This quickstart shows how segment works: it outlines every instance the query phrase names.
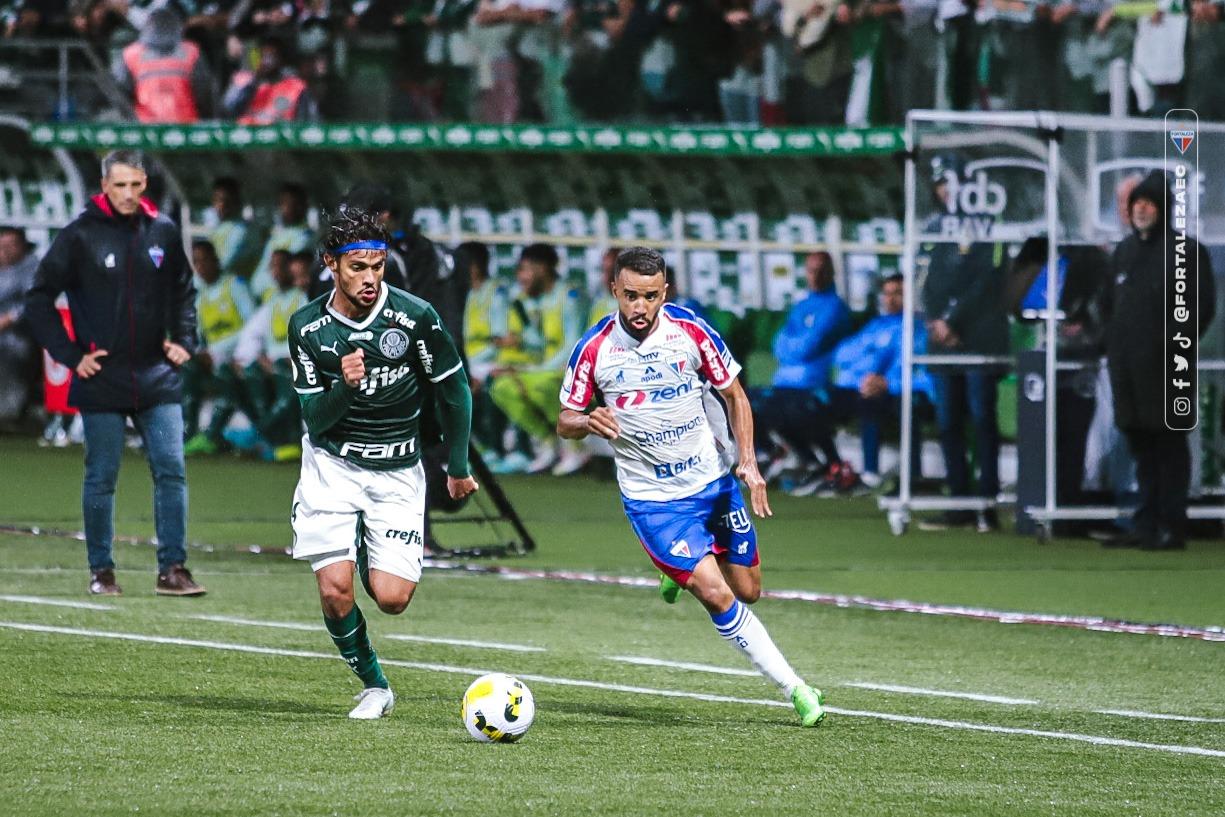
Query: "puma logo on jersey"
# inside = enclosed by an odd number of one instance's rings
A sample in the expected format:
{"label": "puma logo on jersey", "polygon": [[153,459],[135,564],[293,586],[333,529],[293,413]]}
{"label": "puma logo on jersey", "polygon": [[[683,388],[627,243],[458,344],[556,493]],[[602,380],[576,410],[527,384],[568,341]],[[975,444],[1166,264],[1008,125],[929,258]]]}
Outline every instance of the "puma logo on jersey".
{"label": "puma logo on jersey", "polygon": [[338,351],[339,341],[337,341],[332,344],[328,345],[320,344],[321,351],[327,351],[338,357],[340,356]]}

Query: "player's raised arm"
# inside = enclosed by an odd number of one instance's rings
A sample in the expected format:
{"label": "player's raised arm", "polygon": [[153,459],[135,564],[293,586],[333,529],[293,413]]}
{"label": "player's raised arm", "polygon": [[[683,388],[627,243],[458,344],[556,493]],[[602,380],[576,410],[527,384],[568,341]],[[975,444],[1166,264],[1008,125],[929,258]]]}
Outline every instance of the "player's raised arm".
{"label": "player's raised arm", "polygon": [[288,340],[294,389],[298,395],[303,419],[311,435],[321,435],[341,420],[355,401],[357,393],[356,384],[350,385],[345,381],[334,381],[330,389],[326,387],[317,362],[307,343],[303,342],[298,321],[291,320]]}
{"label": "player's raised arm", "polygon": [[773,516],[767,498],[767,485],[758,468],[754,446],[754,430],[752,413],[748,397],[738,380],[732,380],[730,384],[719,391],[726,403],[734,437],[738,448],[739,462],[736,471],[737,475],[750,490],[751,505],[754,513],[759,517]]}

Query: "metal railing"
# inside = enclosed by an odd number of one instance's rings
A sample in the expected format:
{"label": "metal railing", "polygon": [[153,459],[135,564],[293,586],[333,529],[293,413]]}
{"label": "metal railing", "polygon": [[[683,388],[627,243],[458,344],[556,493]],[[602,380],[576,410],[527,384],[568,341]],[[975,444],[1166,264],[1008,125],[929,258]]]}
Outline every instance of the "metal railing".
{"label": "metal railing", "polygon": [[109,118],[123,120],[135,120],[132,103],[119,89],[102,58],[82,39],[9,38],[0,40],[0,112],[25,117],[35,121]]}

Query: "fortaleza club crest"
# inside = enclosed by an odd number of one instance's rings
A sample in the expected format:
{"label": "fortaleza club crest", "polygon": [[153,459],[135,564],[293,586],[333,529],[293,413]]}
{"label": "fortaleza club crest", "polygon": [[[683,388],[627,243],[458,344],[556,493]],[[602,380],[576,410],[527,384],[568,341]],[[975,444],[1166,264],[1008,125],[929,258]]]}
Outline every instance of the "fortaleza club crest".
{"label": "fortaleza club crest", "polygon": [[1193,130],[1174,130],[1169,133],[1171,139],[1181,155],[1184,154],[1194,141],[1195,133]]}
{"label": "fortaleza club crest", "polygon": [[149,248],[148,253],[156,268],[160,269],[165,256],[165,252],[159,245],[155,245]]}
{"label": "fortaleza club crest", "polygon": [[379,347],[384,356],[390,359],[397,359],[403,356],[407,350],[409,341],[406,334],[401,329],[391,328],[382,333],[379,340]]}

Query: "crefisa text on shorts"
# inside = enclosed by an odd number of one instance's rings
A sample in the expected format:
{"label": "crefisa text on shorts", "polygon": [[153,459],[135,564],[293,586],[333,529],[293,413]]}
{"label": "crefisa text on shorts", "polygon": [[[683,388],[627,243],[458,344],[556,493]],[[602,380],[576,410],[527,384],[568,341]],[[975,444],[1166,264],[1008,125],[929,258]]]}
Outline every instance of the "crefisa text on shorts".
{"label": "crefisa text on shorts", "polygon": [[1172,430],[1192,430],[1198,423],[1198,270],[1190,267],[1198,262],[1198,254],[1192,259],[1188,252],[1188,230],[1194,237],[1198,232],[1198,189],[1194,180],[1198,178],[1198,115],[1190,109],[1174,109],[1166,113],[1164,146],[1167,176],[1170,180],[1165,205],[1169,228],[1165,232],[1165,271],[1165,374],[1163,388],[1165,395],[1165,423]]}

